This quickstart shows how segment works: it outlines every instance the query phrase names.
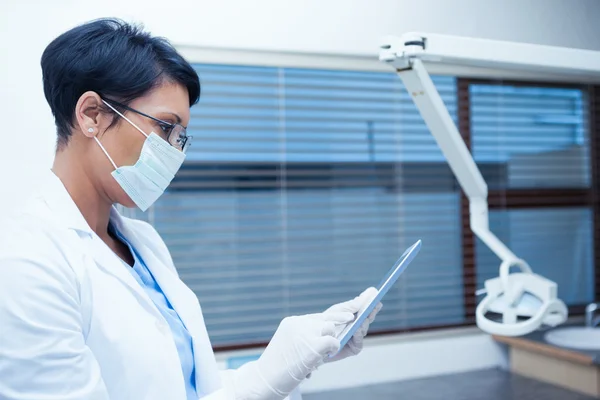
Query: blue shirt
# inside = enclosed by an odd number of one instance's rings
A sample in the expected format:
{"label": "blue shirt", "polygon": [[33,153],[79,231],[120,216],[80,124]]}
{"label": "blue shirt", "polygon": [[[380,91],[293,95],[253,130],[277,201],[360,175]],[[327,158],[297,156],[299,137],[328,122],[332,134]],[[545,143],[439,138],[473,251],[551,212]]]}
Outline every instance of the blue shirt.
{"label": "blue shirt", "polygon": [[180,360],[186,388],[187,400],[198,400],[195,379],[195,367],[193,353],[192,340],[190,335],[177,313],[171,305],[158,284],[140,256],[137,252],[120,233],[116,231],[111,224],[108,229],[113,233],[125,244],[129,247],[130,251],[134,258],[134,264],[133,268],[128,266],[134,277],[151,299],[170,327],[176,346]]}

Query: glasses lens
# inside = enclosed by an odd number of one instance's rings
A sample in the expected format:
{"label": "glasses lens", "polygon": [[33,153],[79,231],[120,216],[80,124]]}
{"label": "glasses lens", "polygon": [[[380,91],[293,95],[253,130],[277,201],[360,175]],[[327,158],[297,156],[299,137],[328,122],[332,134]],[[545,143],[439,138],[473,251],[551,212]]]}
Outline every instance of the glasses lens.
{"label": "glasses lens", "polygon": [[168,138],[169,143],[174,147],[183,152],[189,144],[185,142],[189,142],[188,137],[186,133],[186,129],[182,126],[178,124],[175,124]]}

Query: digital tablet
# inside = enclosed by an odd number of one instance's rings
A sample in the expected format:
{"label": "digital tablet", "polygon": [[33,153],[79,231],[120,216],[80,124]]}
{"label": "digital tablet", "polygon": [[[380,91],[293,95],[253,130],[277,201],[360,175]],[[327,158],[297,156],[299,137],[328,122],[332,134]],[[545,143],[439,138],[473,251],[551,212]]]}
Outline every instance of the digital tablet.
{"label": "digital tablet", "polygon": [[[377,288],[377,293],[370,302],[367,303],[356,315],[355,320],[347,325],[338,336],[341,344],[339,349],[343,348],[356,332],[381,300],[416,256],[420,250],[421,246],[421,240],[419,240],[408,248],[396,262],[383,279]],[[330,355],[334,356],[335,354]]]}

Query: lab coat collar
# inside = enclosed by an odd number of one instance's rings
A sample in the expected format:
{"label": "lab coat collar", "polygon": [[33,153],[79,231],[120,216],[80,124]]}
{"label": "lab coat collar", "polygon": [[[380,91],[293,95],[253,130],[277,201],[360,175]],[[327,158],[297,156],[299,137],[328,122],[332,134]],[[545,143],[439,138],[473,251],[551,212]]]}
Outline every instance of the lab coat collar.
{"label": "lab coat collar", "polygon": [[[141,297],[149,300],[131,274],[122,264],[120,260],[96,235],[88,224],[62,182],[53,172],[49,171],[42,189],[42,197],[57,219],[68,228],[90,235],[93,242],[89,249],[96,261],[126,284]],[[110,220],[118,230],[138,252],[157,281],[161,288],[189,331],[194,330],[197,318],[193,318],[188,311],[192,310],[185,305],[190,301],[183,296],[186,291],[181,288],[182,283],[178,277],[165,266],[163,262],[156,257],[153,250],[148,247],[145,242],[146,238],[140,237],[130,225],[127,220],[123,218],[113,205],[111,211]]]}
{"label": "lab coat collar", "polygon": [[62,223],[68,228],[91,235],[93,231],[83,216],[62,182],[59,177],[55,175],[53,171],[49,170],[47,174],[44,178],[44,183],[41,189],[41,196],[56,217],[56,219]]}
{"label": "lab coat collar", "polygon": [[[68,228],[84,234],[87,239],[79,244],[85,246],[89,255],[95,260],[98,265],[106,271],[114,276],[128,286],[138,297],[141,301],[140,303],[149,311],[160,317],[160,314],[150,299],[129,271],[124,266],[122,262],[118,257],[95,233],[88,224],[62,182],[51,170],[49,172],[41,191],[42,200],[47,204],[51,212],[59,223],[61,223]],[[111,219],[118,214],[114,208],[111,211]],[[120,215],[118,219],[120,222]]]}
{"label": "lab coat collar", "polygon": [[[193,339],[193,346],[196,370],[196,386],[200,398],[220,388],[221,384],[215,358],[201,313],[196,311],[199,306],[196,296],[185,285],[174,272],[169,269],[150,246],[149,238],[141,234],[131,221],[121,216],[113,206],[110,218],[115,227],[129,242],[137,250],[189,332]],[[126,284],[139,297],[141,306],[161,319],[160,312],[132,275],[122,264],[119,258],[97,236],[89,226],[60,179],[50,170],[41,189],[41,198],[46,203],[58,222],[80,234],[89,235],[89,240],[81,242],[86,246],[90,254],[99,266]]]}
{"label": "lab coat collar", "polygon": [[200,398],[220,388],[220,380],[209,338],[202,316],[196,311],[200,306],[195,294],[185,286],[176,273],[164,265],[165,261],[160,259],[149,245],[148,238],[142,237],[127,218],[123,218],[114,207],[111,212],[111,222],[138,253],[156,280],[164,294],[190,334],[192,338],[196,372],[196,386]]}

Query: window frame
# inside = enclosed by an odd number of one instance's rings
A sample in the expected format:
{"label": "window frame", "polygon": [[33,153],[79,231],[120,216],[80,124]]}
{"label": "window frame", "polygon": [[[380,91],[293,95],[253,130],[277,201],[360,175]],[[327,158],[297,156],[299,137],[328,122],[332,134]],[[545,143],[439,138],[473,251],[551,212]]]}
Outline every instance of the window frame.
{"label": "window frame", "polygon": [[[488,193],[488,210],[511,210],[531,208],[539,209],[546,208],[591,207],[593,215],[593,242],[595,279],[594,294],[596,303],[600,300],[600,162],[600,141],[598,137],[600,133],[600,86],[595,85],[519,80],[502,80],[471,78],[457,78],[458,114],[458,128],[469,150],[472,148],[470,86],[478,84],[521,87],[566,88],[583,90],[586,94],[586,101],[588,109],[588,126],[590,145],[590,173],[591,183],[589,188],[515,188],[491,189]],[[463,249],[463,263],[465,320],[475,323],[477,267],[476,260],[475,236],[470,227],[469,202],[463,191],[461,198]],[[569,305],[569,314],[575,316],[584,315],[586,304]]]}

